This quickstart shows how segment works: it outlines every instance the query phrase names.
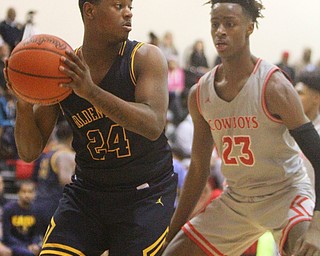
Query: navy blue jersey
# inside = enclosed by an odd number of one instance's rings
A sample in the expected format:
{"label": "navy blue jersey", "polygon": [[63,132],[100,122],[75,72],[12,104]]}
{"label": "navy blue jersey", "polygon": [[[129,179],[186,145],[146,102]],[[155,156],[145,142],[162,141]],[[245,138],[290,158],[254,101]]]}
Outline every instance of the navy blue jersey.
{"label": "navy blue jersey", "polygon": [[[60,104],[66,118],[70,124],[73,130],[73,147],[76,152],[76,165],[77,163],[76,175],[92,181],[96,185],[104,186],[109,184],[116,185],[132,185],[142,183],[147,180],[156,179],[172,170],[172,158],[170,148],[163,132],[156,141],[152,141],[142,136],[127,130],[122,127],[103,114],[100,110],[84,99],[73,93],[63,101]],[[133,62],[136,51],[144,44],[134,41],[127,40],[123,44],[115,61],[99,85],[103,89],[130,103],[135,101],[135,94],[136,80],[133,68]]]}
{"label": "navy blue jersey", "polygon": [[44,234],[52,216],[58,206],[59,201],[62,197],[63,193],[63,186],[60,184],[59,179],[57,172],[57,168],[55,165],[55,159],[59,153],[63,153],[68,150],[57,146],[45,154],[44,152],[37,160],[39,168],[38,166],[35,173],[37,173],[36,179],[37,183],[37,191],[36,198],[34,202],[34,206],[37,211],[39,216],[38,221],[38,226],[40,234]]}
{"label": "navy blue jersey", "polygon": [[37,179],[36,177],[37,185],[37,194],[36,199],[47,199],[51,201],[53,200],[58,202],[62,196],[63,190],[63,186],[60,184],[56,168],[53,163],[55,155],[60,149],[54,149],[46,153],[42,154],[38,160],[39,162],[39,168],[37,171]]}

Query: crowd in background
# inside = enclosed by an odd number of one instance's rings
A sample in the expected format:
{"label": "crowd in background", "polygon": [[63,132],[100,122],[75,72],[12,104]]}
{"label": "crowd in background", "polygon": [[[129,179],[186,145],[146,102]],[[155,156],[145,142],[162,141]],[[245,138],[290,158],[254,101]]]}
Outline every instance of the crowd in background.
{"label": "crowd in background", "polygon": [[[21,24],[15,21],[16,14],[14,8],[9,8],[5,19],[0,24],[0,239],[4,244],[0,244],[0,255],[12,255],[13,251],[18,250],[21,255],[37,255],[40,239],[45,230],[45,226],[49,223],[50,217],[39,214],[50,207],[49,215],[53,212],[61,194],[63,185],[69,182],[74,168],[73,154],[70,142],[70,135],[62,116],[59,124],[63,127],[58,127],[46,150],[37,162],[31,164],[21,163],[16,150],[13,131],[15,123],[15,97],[7,87],[3,72],[4,62],[16,45],[22,40],[36,33],[33,24],[34,11],[28,11],[25,24]],[[191,86],[198,82],[200,77],[214,66],[219,64],[219,58],[206,58],[204,41],[198,39],[191,43],[192,47],[185,62],[181,64],[181,53],[175,46],[173,34],[169,31],[159,38],[154,31],[149,33],[149,43],[158,46],[166,57],[168,64],[168,76],[169,106],[167,118],[166,134],[172,148],[174,159],[174,167],[179,176],[178,193],[182,187],[184,178],[187,173],[191,151],[193,132],[193,126],[187,105],[188,92]],[[308,100],[305,109],[307,115],[319,128],[320,124],[320,79],[319,66],[312,61],[312,48],[304,48],[302,52],[301,60],[294,64],[290,62],[290,54],[287,50],[281,54],[279,62],[275,64],[282,69],[294,86],[302,82],[306,87],[297,86],[297,91],[302,98],[309,93],[311,98],[315,96],[314,101]],[[214,152],[212,156],[211,174],[208,183],[198,204],[194,210],[194,214],[202,210],[208,202],[219,196],[226,184],[220,170],[221,161],[218,155]],[[65,172],[60,172],[51,165],[52,154],[56,154],[60,149],[68,153],[68,157],[63,159],[67,166],[56,163]],[[14,223],[8,223],[5,218],[14,214],[26,217],[14,227],[9,227]],[[29,169],[28,175],[19,175],[19,168]],[[38,223],[42,223],[42,227],[35,228],[33,218],[38,218]],[[3,232],[2,228],[3,222],[13,233]],[[46,193],[53,195],[56,200],[47,200]],[[8,171],[14,174],[13,180],[10,184]],[[41,201],[41,207],[37,207],[36,203]],[[43,189],[42,183],[48,189]]]}

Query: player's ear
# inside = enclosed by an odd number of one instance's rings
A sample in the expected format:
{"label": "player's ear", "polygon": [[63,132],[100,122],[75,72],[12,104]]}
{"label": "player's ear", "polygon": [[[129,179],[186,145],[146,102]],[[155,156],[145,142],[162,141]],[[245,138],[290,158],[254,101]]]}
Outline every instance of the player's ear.
{"label": "player's ear", "polygon": [[83,16],[87,17],[88,19],[92,19],[94,17],[95,11],[95,6],[89,2],[85,2],[83,6]]}
{"label": "player's ear", "polygon": [[254,29],[254,22],[249,22],[247,26],[247,32],[246,33],[247,37],[251,35],[253,33]]}

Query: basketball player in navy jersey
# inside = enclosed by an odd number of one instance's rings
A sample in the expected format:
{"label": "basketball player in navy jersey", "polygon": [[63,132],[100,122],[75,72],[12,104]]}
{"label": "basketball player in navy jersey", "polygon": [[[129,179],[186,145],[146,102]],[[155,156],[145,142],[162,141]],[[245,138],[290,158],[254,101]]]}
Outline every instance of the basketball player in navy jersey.
{"label": "basketball player in navy jersey", "polygon": [[73,147],[76,153],[76,168],[72,183],[65,187],[63,196],[47,230],[40,255],[78,255],[97,256],[109,249],[109,256],[140,255],[159,255],[160,249],[164,243],[173,210],[177,184],[177,178],[173,171],[171,150],[164,133],[168,103],[167,74],[167,64],[165,58],[157,47],[129,40],[128,35],[132,27],[132,0],[79,0],[79,5],[84,24],[84,33],[83,44],[75,53],[67,52],[68,57],[60,60],[65,63],[65,67],[60,67],[61,72],[72,78],[72,83],[60,85],[73,88],[73,93],[59,104],[50,106],[34,106],[18,98],[17,105],[16,138],[20,157],[26,161],[34,161],[43,150],[56,123],[60,107],[73,130]]}
{"label": "basketball player in navy jersey", "polygon": [[44,235],[48,225],[59,203],[59,201],[62,197],[63,189],[65,185],[71,182],[71,177],[75,169],[74,152],[71,147],[72,135],[72,131],[67,122],[63,120],[58,122],[54,130],[53,137],[49,144],[48,151],[41,154],[36,161],[34,171],[34,177],[37,184],[36,197],[34,203],[35,207],[39,213],[38,226],[40,234]]}
{"label": "basketball player in navy jersey", "polygon": [[[305,115],[299,98],[292,85],[277,67],[251,54],[249,40],[258,18],[262,17],[261,11],[263,6],[259,0],[211,0],[211,32],[214,44],[222,62],[202,77],[197,85],[192,87],[188,103],[194,126],[193,146],[190,167],[184,185],[178,206],[173,217],[164,256],[206,255],[220,255],[239,256],[266,231],[271,231],[278,246],[280,255],[319,256],[320,250],[320,139],[313,125]],[[205,211],[188,221],[190,215],[204,187],[209,174],[211,153],[215,145],[222,160],[222,172],[226,178],[228,186],[222,195],[208,206]],[[308,176],[300,158],[298,144],[315,169],[316,183],[316,199]]]}

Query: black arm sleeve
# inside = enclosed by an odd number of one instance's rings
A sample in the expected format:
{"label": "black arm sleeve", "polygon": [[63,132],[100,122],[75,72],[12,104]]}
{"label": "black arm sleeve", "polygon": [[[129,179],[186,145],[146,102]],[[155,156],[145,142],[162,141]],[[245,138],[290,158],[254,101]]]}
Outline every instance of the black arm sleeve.
{"label": "black arm sleeve", "polygon": [[315,210],[320,211],[320,138],[311,121],[293,130],[290,130],[290,133],[297,143],[304,154],[308,159],[311,163],[314,169],[315,177],[315,185],[316,199],[316,203]]}

